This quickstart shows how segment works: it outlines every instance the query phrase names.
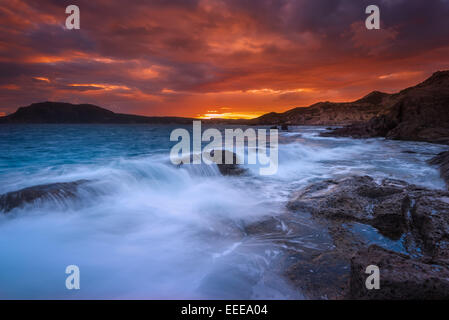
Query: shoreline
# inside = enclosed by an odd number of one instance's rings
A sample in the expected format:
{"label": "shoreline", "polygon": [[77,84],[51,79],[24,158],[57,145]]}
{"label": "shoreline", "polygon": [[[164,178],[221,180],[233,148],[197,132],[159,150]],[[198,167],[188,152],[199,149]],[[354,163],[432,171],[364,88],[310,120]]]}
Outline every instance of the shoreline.
{"label": "shoreline", "polygon": [[[405,291],[403,284],[413,278],[410,270],[404,267],[418,264],[423,271],[419,276],[422,282],[416,282],[417,286],[425,287],[426,279],[442,278],[428,269],[428,265],[438,265],[441,270],[447,270],[447,265],[438,260],[433,260],[428,257],[410,258],[404,257],[403,248],[398,251],[404,240],[398,241],[398,233],[408,234],[409,242],[423,242],[418,246],[411,245],[410,250],[415,251],[418,247],[431,253],[436,244],[437,238],[427,240],[421,237],[416,225],[406,219],[402,212],[407,211],[400,206],[392,221],[388,218],[379,218],[372,221],[366,217],[358,217],[352,206],[363,208],[373,206],[369,201],[374,201],[374,207],[384,208],[382,216],[388,217],[393,204],[402,204],[411,206],[410,202],[393,198],[399,195],[404,199],[413,197],[417,199],[428,198],[449,197],[445,190],[432,190],[396,180],[379,184],[368,177],[355,178],[348,183],[337,178],[308,183],[300,189],[292,190],[285,208],[275,215],[253,223],[247,222],[242,225],[245,235],[238,235],[236,239],[267,238],[280,238],[271,240],[270,250],[280,250],[281,254],[273,263],[270,271],[282,274],[285,280],[296,288],[297,292],[310,299],[363,299],[367,298],[396,299],[411,297],[419,298],[424,289],[415,292]],[[67,183],[37,186],[14,191],[7,195],[0,196],[0,204],[10,199],[24,199],[29,204],[52,201],[72,203],[81,194],[96,193],[95,181],[80,180],[73,183]],[[403,278],[399,281],[395,275],[388,278],[389,284],[381,282],[382,286],[393,285],[400,296],[363,296],[362,288],[355,286],[365,274],[359,267],[363,264],[382,264],[385,259],[403,266]],[[316,235],[318,239],[311,242],[322,249],[308,248],[308,242],[301,239],[308,235]],[[438,234],[445,223],[432,223],[436,229],[428,234]],[[430,211],[439,200],[432,200],[423,207]],[[446,297],[442,288],[434,298]],[[314,202],[307,206],[307,201],[324,201],[321,206]],[[414,200],[413,208],[421,207],[420,201]],[[233,231],[232,220],[224,224]],[[295,195],[303,193],[303,196],[294,201]],[[325,204],[329,197],[336,202]],[[323,193],[319,190],[327,190],[332,185],[331,191]],[[219,179],[240,179],[238,176]],[[361,196],[357,193],[359,189],[365,190]],[[419,219],[424,219],[429,215],[421,214]],[[446,255],[445,251],[437,254],[440,257]],[[302,146],[301,141],[290,144]],[[374,236],[374,242],[366,239]],[[350,203],[343,200],[349,196]],[[431,285],[442,285],[439,281]],[[244,174],[245,180],[250,178]],[[9,205],[9,210],[15,209]],[[386,224],[380,223],[386,219]],[[24,204],[16,203],[19,207]],[[303,204],[298,207],[299,201]],[[336,216],[334,211],[339,212]],[[411,251],[406,254],[412,255]]]}

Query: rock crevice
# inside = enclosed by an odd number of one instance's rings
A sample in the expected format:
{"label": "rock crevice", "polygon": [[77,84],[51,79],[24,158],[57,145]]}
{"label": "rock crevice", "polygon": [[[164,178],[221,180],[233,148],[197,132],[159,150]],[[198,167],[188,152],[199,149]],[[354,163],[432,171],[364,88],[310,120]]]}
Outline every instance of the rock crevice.
{"label": "rock crevice", "polygon": [[[386,179],[377,182],[369,176],[354,176],[346,178],[327,180],[310,185],[296,193],[287,206],[293,213],[310,213],[314,219],[327,224],[336,248],[332,253],[342,259],[347,259],[351,264],[349,291],[349,298],[362,299],[404,299],[427,298],[446,299],[449,295],[449,214],[449,192],[438,190],[430,190],[398,180]],[[373,226],[392,243],[401,243],[402,251],[388,249],[388,240],[385,248],[374,246],[372,240],[364,241],[362,237],[368,234],[366,230],[359,233],[349,232],[347,226],[356,223]],[[383,290],[376,292],[366,289],[364,284],[367,276],[364,269],[371,264],[377,265],[382,268]]]}

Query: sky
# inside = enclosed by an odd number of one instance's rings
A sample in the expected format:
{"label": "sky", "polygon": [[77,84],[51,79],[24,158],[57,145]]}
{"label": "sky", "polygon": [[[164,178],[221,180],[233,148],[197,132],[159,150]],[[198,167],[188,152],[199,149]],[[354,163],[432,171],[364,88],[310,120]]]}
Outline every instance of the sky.
{"label": "sky", "polygon": [[[449,0],[151,0],[112,1],[108,0],[0,0],[0,116],[13,112],[19,107],[42,101],[55,101],[96,104],[116,112],[160,116],[251,118],[271,111],[282,112],[292,108],[306,106],[321,101],[353,101],[375,90],[394,92],[422,81],[436,71],[449,69]],[[380,30],[368,30],[365,26],[365,8],[372,3],[380,7]],[[75,3],[80,9],[80,30],[67,30],[65,7]]]}

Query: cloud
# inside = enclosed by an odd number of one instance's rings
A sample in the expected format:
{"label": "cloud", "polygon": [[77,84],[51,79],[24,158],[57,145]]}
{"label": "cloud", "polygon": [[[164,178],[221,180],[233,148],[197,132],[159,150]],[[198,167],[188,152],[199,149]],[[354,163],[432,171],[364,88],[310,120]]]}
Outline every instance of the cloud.
{"label": "cloud", "polygon": [[[368,30],[364,29],[365,9],[371,1],[333,0],[191,0],[77,1],[81,14],[81,30],[65,30],[65,7],[70,1],[51,0],[33,1],[17,0],[0,6],[0,105],[11,112],[19,106],[43,100],[96,103],[120,112],[131,112],[150,115],[194,115],[207,113],[211,106],[226,105],[235,113],[250,114],[265,111],[282,111],[295,106],[303,106],[322,100],[348,100],[357,98],[373,90],[394,91],[422,80],[437,69],[448,68],[449,2],[441,0],[379,1],[382,30]],[[311,92],[297,91],[312,88]]]}

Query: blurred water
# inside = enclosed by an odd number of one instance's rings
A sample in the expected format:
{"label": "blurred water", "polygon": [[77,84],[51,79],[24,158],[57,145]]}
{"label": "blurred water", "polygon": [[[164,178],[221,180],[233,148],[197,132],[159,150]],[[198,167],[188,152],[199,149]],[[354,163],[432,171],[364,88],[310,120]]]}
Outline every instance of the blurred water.
{"label": "blurred water", "polygon": [[[318,136],[322,127],[296,127],[290,132],[281,133],[279,148],[279,170],[275,176],[259,176],[257,166],[248,166],[249,174],[239,177],[222,177],[216,166],[183,166],[178,168],[169,163],[169,149],[175,143],[168,140],[173,126],[121,125],[2,125],[0,131],[0,194],[39,184],[89,179],[89,189],[81,190],[79,199],[56,203],[41,203],[21,208],[0,216],[0,298],[61,298],[157,298],[161,299],[202,298],[264,298],[269,299],[302,298],[301,294],[290,287],[272,267],[278,253],[271,249],[269,237],[260,240],[246,236],[244,226],[282,213],[286,202],[295,190],[320,179],[356,174],[368,174],[377,178],[390,177],[432,188],[444,188],[437,169],[427,165],[426,160],[443,150],[442,146],[424,143],[391,141],[376,139],[323,138]],[[81,291],[65,289],[65,267],[71,264],[79,265],[81,272]]]}

